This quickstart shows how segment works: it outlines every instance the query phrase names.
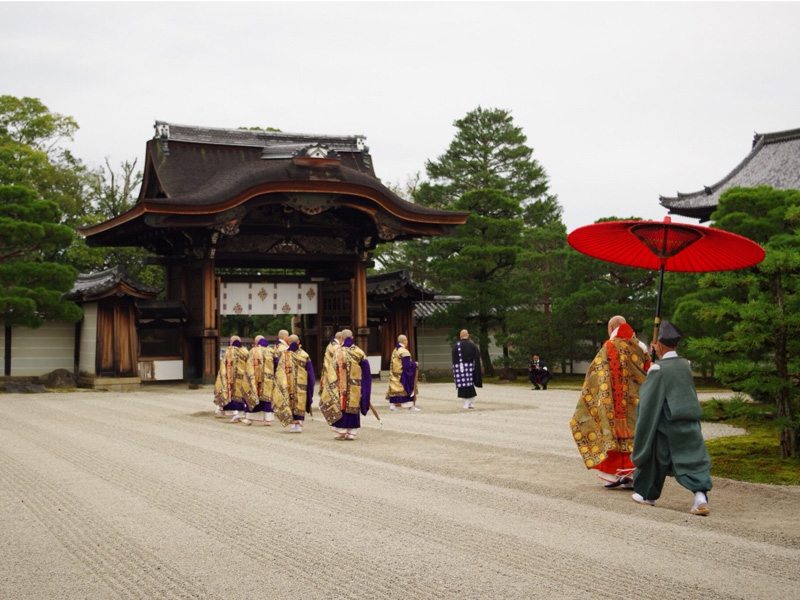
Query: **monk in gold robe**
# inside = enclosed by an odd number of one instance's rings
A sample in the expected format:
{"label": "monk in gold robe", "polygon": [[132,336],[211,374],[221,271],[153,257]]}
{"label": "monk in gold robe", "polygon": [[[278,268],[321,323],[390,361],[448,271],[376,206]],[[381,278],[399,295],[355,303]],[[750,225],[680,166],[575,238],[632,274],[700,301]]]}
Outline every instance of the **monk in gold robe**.
{"label": "monk in gold robe", "polygon": [[621,486],[627,489],[632,488],[633,482],[632,474],[634,466],[630,458],[633,448],[637,405],[639,400],[639,388],[645,380],[650,364],[650,359],[645,346],[639,342],[632,329],[621,316],[615,316],[608,323],[609,338],[603,345],[588,369],[574,415],[570,422],[573,437],[586,467],[600,471],[599,476],[609,488]]}
{"label": "monk in gold robe", "polygon": [[270,347],[267,340],[264,336],[259,335],[254,339],[254,344],[248,355],[247,366],[247,375],[253,396],[257,403],[249,410],[254,413],[259,412],[264,412],[263,424],[269,427],[274,419],[272,404],[272,397],[275,385],[275,363],[276,353],[274,347]]}
{"label": "monk in gold robe", "polygon": [[360,425],[360,415],[366,415],[370,408],[371,386],[371,373],[369,363],[363,350],[354,344],[352,331],[345,329],[342,333],[343,339],[342,344],[336,347],[333,362],[334,368],[326,370],[322,385],[324,389],[320,402],[320,409],[336,434],[336,439],[354,440]]}
{"label": "monk in gold robe", "polygon": [[284,426],[291,424],[291,433],[301,433],[306,413],[311,411],[315,377],[312,361],[308,353],[300,347],[299,336],[292,334],[288,339],[289,345],[279,344],[278,349],[279,354],[275,372],[275,384],[272,399],[272,406],[274,413]]}
{"label": "monk in gold robe", "polygon": [[220,363],[214,391],[214,402],[217,406],[214,417],[221,418],[227,417],[226,411],[235,411],[230,422],[241,422],[249,425],[251,421],[245,415],[256,403],[247,375],[247,363],[248,351],[242,347],[241,339],[234,335],[230,339],[224,356]]}
{"label": "monk in gold robe", "polygon": [[408,349],[408,336],[400,334],[398,337],[395,349],[392,353],[390,361],[390,373],[386,398],[390,403],[390,410],[395,410],[403,408],[413,411],[421,410],[416,404],[416,391],[418,364],[412,360],[410,351]]}
{"label": "monk in gold robe", "polygon": [[341,346],[343,339],[341,331],[335,333],[324,351],[322,368],[319,375],[319,389],[321,402],[328,400],[327,396],[328,392],[326,388],[323,384],[328,374],[335,370],[334,362],[337,347]]}

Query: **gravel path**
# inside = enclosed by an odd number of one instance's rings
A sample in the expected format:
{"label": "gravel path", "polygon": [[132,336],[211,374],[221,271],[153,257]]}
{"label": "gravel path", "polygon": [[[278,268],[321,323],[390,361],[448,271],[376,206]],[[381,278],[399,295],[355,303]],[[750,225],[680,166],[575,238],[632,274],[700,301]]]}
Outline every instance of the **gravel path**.
{"label": "gravel path", "polygon": [[[656,508],[633,504],[629,491],[603,489],[599,478],[584,469],[567,427],[578,392],[491,385],[480,390],[475,410],[463,411],[451,383],[421,386],[420,413],[390,412],[384,399],[385,383],[376,382],[372,397],[384,424],[368,415],[356,442],[336,441],[319,413],[298,436],[277,425],[248,427],[213,418],[212,389],[187,390],[184,386],[153,386],[129,393],[79,392],[32,395],[0,394],[0,531],[0,598],[27,599],[331,599],[428,599],[629,598],[670,600],[800,598],[800,520],[800,487],[762,486],[715,478],[710,517],[690,516],[691,494],[670,480]],[[703,428],[706,436],[731,435],[737,431],[719,425]]]}

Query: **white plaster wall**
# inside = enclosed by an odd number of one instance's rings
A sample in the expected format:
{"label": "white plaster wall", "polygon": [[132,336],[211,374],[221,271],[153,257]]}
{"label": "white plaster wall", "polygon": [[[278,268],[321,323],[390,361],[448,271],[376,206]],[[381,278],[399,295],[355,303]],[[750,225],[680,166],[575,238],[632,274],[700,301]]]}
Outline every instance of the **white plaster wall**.
{"label": "white plaster wall", "polygon": [[[74,367],[75,324],[50,321],[35,329],[17,327],[12,330],[11,341],[11,376],[39,376],[47,374],[56,369],[66,369],[72,372]],[[5,336],[3,331],[3,341],[2,346],[4,352]]]}
{"label": "white plaster wall", "polygon": [[83,311],[83,320],[81,329],[81,333],[79,355],[79,374],[82,375],[92,376],[96,375],[95,365],[96,361],[97,339],[97,327],[98,307],[97,303],[86,303],[82,305]]}
{"label": "white plaster wall", "polygon": [[[416,331],[416,355],[421,369],[448,369],[452,368],[451,354],[452,350],[452,343],[447,341],[447,335],[449,330],[428,328],[418,324]],[[489,350],[490,357],[494,360],[502,355],[502,348],[491,343]]]}
{"label": "white plaster wall", "polygon": [[139,362],[139,374],[142,381],[158,381],[183,380],[183,360],[145,360]]}

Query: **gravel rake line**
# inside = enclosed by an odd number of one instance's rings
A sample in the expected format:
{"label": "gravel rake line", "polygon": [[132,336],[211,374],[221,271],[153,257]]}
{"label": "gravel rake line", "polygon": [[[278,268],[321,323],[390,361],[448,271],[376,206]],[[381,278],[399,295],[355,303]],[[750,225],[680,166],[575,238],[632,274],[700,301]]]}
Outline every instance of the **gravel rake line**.
{"label": "gravel rake line", "polygon": [[[464,525],[455,522],[446,528],[447,535],[437,542],[444,547],[457,552],[476,553],[479,561],[491,562],[501,556],[501,562],[520,574],[525,573],[531,578],[530,568],[535,566],[537,571],[550,573],[567,565],[572,573],[570,576],[563,575],[559,577],[560,586],[556,586],[564,597],[570,590],[575,591],[575,573],[586,571],[585,562],[566,553],[553,553],[551,548],[544,546],[535,547],[529,543],[509,544],[509,538],[501,534],[491,533],[488,545],[486,530],[472,527],[468,534],[460,535]],[[206,460],[208,455],[199,460],[197,447],[172,441],[158,436],[150,436],[134,443],[149,448],[155,443],[155,449],[200,468],[213,468],[220,475],[225,475],[230,468],[231,457],[222,453],[212,453],[213,461]],[[404,515],[397,517],[397,506],[383,502],[378,506],[373,500],[372,507],[376,509],[375,518],[369,525],[370,529],[377,529],[389,523],[389,529],[395,529],[393,535],[398,536],[413,531],[423,530],[432,531],[435,526],[441,527],[441,519],[427,516],[411,518]],[[309,460],[329,460],[332,464],[341,459],[342,454],[329,451],[319,454],[319,448],[324,445],[315,439],[309,440],[309,448],[299,448],[286,440],[276,440],[274,436],[267,436],[270,446],[277,445],[285,450],[291,448],[293,453],[306,453]],[[311,507],[315,501],[312,494],[320,489],[310,487],[307,478],[295,477],[290,484],[294,494],[303,488],[304,501]],[[718,597],[713,590],[707,590],[667,579],[657,578],[661,584],[671,588],[684,586],[684,594],[676,593],[675,598],[686,596],[686,590],[695,591],[702,590],[705,597]],[[377,460],[369,459],[355,460],[351,467],[360,472],[359,478],[365,476],[376,469]],[[129,428],[122,428],[95,419],[93,423],[101,425],[109,432],[105,435],[114,436],[123,431],[128,435],[133,434],[142,435]],[[551,560],[534,565],[530,560],[520,562],[516,557],[532,552],[537,554],[542,553],[551,555]],[[336,504],[356,500],[360,497],[350,497],[336,487],[329,487],[323,491],[327,495],[334,495]],[[426,492],[431,484],[433,474],[427,472],[423,475],[412,474],[413,484],[417,485],[424,480]],[[403,469],[401,473],[390,469],[393,479],[402,479],[409,484],[409,469]],[[94,433],[98,429],[70,416],[76,424]],[[210,419],[208,423],[203,423],[203,430],[223,430],[213,424],[216,422]],[[636,586],[640,586],[645,582],[639,572],[631,575]],[[239,428],[236,437],[243,439],[252,438],[245,429]],[[436,482],[443,492],[452,491],[452,485]],[[149,422],[147,418],[135,416],[128,417],[128,421]],[[615,575],[612,587],[603,589],[620,589],[619,577]],[[486,493],[487,500],[498,502],[496,494]],[[438,583],[440,593],[449,589],[445,582]],[[389,475],[386,469],[381,469],[381,477],[388,479]],[[419,535],[419,542],[430,542],[425,535]],[[252,466],[257,469],[263,469],[263,465],[253,462]],[[751,560],[742,558],[748,568],[751,568]],[[686,532],[676,527],[676,535],[682,535]],[[785,579],[787,570],[776,574]],[[266,489],[270,487],[269,482],[259,483]],[[661,597],[670,598],[674,596],[662,594]],[[286,473],[279,476],[285,481]],[[391,464],[387,465],[397,469],[397,465]],[[760,568],[764,566],[764,561],[760,561]],[[541,577],[537,585],[543,585]],[[654,525],[656,536],[660,535]],[[621,521],[625,521],[625,516],[620,516]],[[414,594],[407,597],[421,597]],[[586,592],[597,590],[593,587]],[[470,493],[474,494],[475,490],[471,488]],[[235,482],[242,478],[233,478]],[[669,546],[663,546],[669,552]],[[632,587],[635,592],[639,587]],[[723,597],[734,597],[729,594]],[[705,551],[702,547],[698,552]],[[550,580],[551,585],[555,582]]]}
{"label": "gravel rake line", "polygon": [[[794,573],[795,556],[790,552],[785,552],[785,556],[771,556],[766,560],[755,560],[748,551],[741,551],[718,560],[736,566],[739,571],[750,572],[754,563],[759,564],[760,572],[778,578],[785,578],[787,574]],[[682,557],[703,562],[707,560],[706,547],[701,532],[697,532],[697,539],[693,539],[690,531],[688,539],[687,532],[681,527],[675,527],[675,535],[686,537],[686,547],[681,549]],[[639,539],[643,536],[652,543],[668,552],[672,551],[668,540],[660,534],[658,524],[649,524],[645,522],[637,532]],[[351,468],[358,466],[362,470],[361,475],[367,477],[374,475],[376,467],[373,460],[366,459],[366,461],[356,461]],[[630,526],[630,516],[619,516],[619,527],[616,531],[624,531]],[[496,490],[491,490],[486,499],[484,505],[493,506],[497,503]],[[319,452],[309,447],[307,454],[309,460],[319,462],[322,457]],[[287,448],[291,448],[294,457],[306,450],[295,445],[290,446],[288,441],[280,440]],[[325,453],[331,460],[331,469],[341,459],[340,455],[329,451]],[[167,448],[165,452],[190,461],[193,447],[184,446],[190,450],[188,455],[177,456],[172,452],[173,448]],[[408,484],[408,473],[404,472],[398,475],[399,483]],[[715,534],[723,536],[723,542],[732,539],[728,534]],[[206,425],[210,429],[217,429],[212,420]],[[774,550],[772,547],[756,543],[757,547]],[[520,508],[516,508],[520,517],[527,516]],[[331,487],[326,493],[335,493],[340,490]],[[483,483],[499,484],[504,482],[491,480]],[[195,463],[199,467],[207,466],[203,462]],[[159,442],[162,438],[154,437],[153,442]],[[731,544],[720,543],[725,549]],[[382,471],[381,476],[386,477],[387,473]],[[296,487],[300,483],[296,481],[292,484]],[[552,505],[544,508],[552,511]],[[476,494],[474,488],[469,494]],[[449,487],[444,489],[449,492]],[[636,541],[632,537],[631,542]]]}
{"label": "gravel rake line", "polygon": [[208,592],[188,579],[152,552],[129,540],[109,523],[97,518],[75,497],[24,468],[13,468],[20,464],[6,454],[7,459],[0,462],[0,476],[4,487],[13,493],[66,551],[86,568],[87,575],[103,582],[116,597],[146,600],[154,598],[173,599],[209,598]]}
{"label": "gravel rake line", "polygon": [[[293,540],[291,535],[275,535],[275,525],[260,523],[248,523],[219,514],[220,500],[216,498],[203,499],[171,490],[168,481],[157,481],[142,476],[107,456],[100,462],[95,455],[79,446],[73,445],[69,451],[65,449],[66,439],[41,430],[36,433],[29,427],[20,432],[23,438],[43,448],[53,455],[114,486],[123,488],[153,505],[166,511],[185,523],[218,539],[223,539],[236,551],[248,556],[281,556],[281,564],[302,564],[310,559],[321,563],[313,578],[303,580],[304,587],[310,584],[319,592],[318,597],[325,598],[344,580],[354,587],[370,590],[366,597],[379,599],[408,598],[432,599],[440,597],[421,584],[411,585],[406,583],[407,568],[400,566],[387,568],[381,575],[392,583],[378,590],[374,574],[355,572],[343,567],[332,570],[330,565],[313,557],[324,557],[331,549],[328,544],[308,537],[301,544]],[[341,565],[358,565],[365,557],[350,548],[336,548],[337,563]],[[226,456],[215,460],[214,474],[242,484],[242,479],[230,475],[230,458]],[[195,466],[208,469],[205,459],[197,459]],[[125,479],[119,477],[120,472],[126,472]],[[165,442],[160,437],[152,441]],[[143,447],[153,448],[149,443]]]}
{"label": "gravel rake line", "polygon": [[[584,568],[584,559],[565,552],[554,552],[551,547],[529,543],[518,543],[504,534],[487,533],[485,529],[466,527],[455,523],[446,531],[458,534],[438,539],[437,543],[458,552],[477,553],[520,573],[547,573],[550,585],[558,584],[562,593],[576,588],[574,574]],[[664,587],[660,594],[664,598],[685,598],[685,589],[680,582],[657,576],[646,576],[632,569],[624,575],[616,572],[607,582],[597,581],[600,586],[613,584],[618,591],[628,590],[632,593],[646,581],[653,589]],[[199,458],[195,447],[168,441],[161,451],[170,456],[190,463],[199,468],[215,469],[219,475],[227,475],[230,469],[230,456],[213,453]],[[427,531],[441,526],[441,519],[418,515],[412,519],[403,515],[392,517],[397,508],[383,503],[376,515],[372,527],[389,524],[396,529],[396,534],[417,530]],[[289,486],[295,496],[307,482],[302,478],[294,477]],[[143,440],[149,449],[165,444],[165,439],[151,435],[149,440]],[[312,494],[319,488],[311,488],[304,491],[309,507],[314,505]],[[337,497],[334,504],[353,502],[358,499]],[[711,598],[718,597],[713,590],[704,590],[705,596]],[[324,493],[343,495],[340,490],[329,488]],[[536,565],[532,563],[531,556],[541,557]],[[225,521],[223,526],[230,530],[230,524]],[[419,541],[428,541],[424,534]],[[281,478],[285,483],[287,475],[283,474]],[[373,500],[372,509],[377,508]],[[253,465],[256,469],[262,465]],[[561,574],[556,579],[555,573]]]}

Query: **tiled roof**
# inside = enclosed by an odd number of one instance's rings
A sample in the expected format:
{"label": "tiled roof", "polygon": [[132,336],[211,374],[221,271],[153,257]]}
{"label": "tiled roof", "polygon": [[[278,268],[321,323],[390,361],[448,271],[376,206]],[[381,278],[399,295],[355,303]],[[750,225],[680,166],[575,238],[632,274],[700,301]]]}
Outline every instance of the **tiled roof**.
{"label": "tiled roof", "polygon": [[144,298],[154,298],[158,293],[160,289],[137,281],[128,276],[123,266],[117,266],[110,269],[95,273],[78,275],[71,291],[64,296],[68,299],[75,301],[87,301],[101,298],[108,295],[118,287],[123,287],[128,295]]}
{"label": "tiled roof", "polygon": [[703,190],[691,193],[678,193],[676,197],[660,196],[660,203],[672,213],[707,221],[718,204],[719,198],[724,191],[732,187],[753,187],[765,185],[780,189],[800,189],[800,128],[786,131],[755,135],[751,152],[724,178],[712,186],[704,186]]}
{"label": "tiled roof", "polygon": [[400,295],[417,297],[420,300],[434,298],[435,294],[434,290],[427,288],[411,279],[407,268],[397,271],[371,275],[367,276],[366,286],[367,296],[371,298],[396,295],[401,291]]}
{"label": "tiled roof", "polygon": [[431,300],[425,300],[416,302],[414,306],[415,321],[421,321],[431,316],[436,313],[444,311],[450,306],[461,301],[461,296],[436,296]]}

